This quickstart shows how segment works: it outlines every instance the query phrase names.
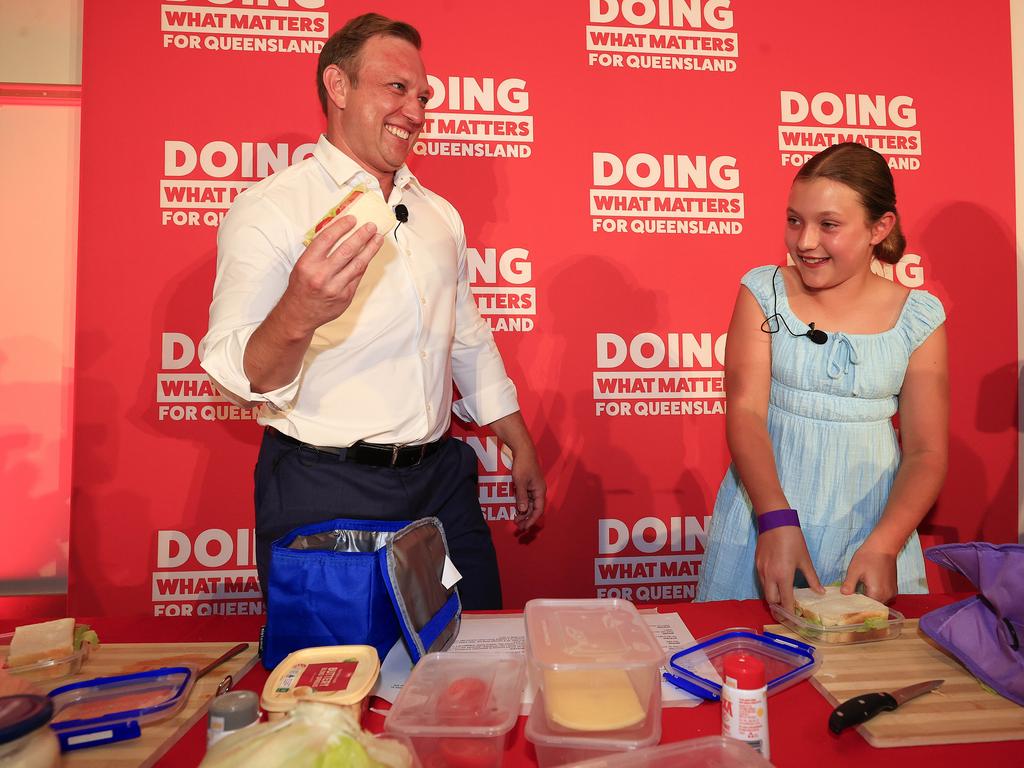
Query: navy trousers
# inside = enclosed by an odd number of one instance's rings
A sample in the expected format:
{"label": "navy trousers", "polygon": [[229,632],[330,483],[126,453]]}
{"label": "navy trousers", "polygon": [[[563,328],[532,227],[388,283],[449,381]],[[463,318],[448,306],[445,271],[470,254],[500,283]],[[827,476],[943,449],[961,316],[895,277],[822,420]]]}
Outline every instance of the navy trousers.
{"label": "navy trousers", "polygon": [[336,456],[286,442],[275,429],[266,427],[255,471],[255,506],[258,574],[266,592],[271,543],[299,526],[339,518],[390,520],[414,520],[430,516],[441,519],[452,561],[463,577],[457,586],[464,609],[501,609],[502,601],[497,559],[489,528],[480,509],[476,455],[464,442],[448,438],[440,449],[415,466],[403,468],[376,467],[345,461]]}

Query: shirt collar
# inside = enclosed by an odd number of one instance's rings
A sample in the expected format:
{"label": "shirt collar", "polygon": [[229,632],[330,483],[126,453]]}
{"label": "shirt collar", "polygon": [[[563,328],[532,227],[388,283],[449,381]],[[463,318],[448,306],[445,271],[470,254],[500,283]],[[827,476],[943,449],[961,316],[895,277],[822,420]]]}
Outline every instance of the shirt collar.
{"label": "shirt collar", "polygon": [[[363,169],[350,157],[329,141],[324,133],[319,138],[313,153],[315,157],[339,187],[364,183],[369,187],[379,189],[379,183],[375,177]],[[407,165],[403,164],[394,174],[394,186],[399,189],[414,188],[422,189],[417,177],[410,171]]]}

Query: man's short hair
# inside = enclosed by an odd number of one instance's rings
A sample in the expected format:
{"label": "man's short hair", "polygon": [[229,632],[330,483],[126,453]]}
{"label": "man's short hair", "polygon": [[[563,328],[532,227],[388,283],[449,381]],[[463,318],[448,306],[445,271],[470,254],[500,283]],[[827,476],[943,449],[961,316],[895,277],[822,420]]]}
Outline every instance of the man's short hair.
{"label": "man's short hair", "polygon": [[361,62],[361,52],[366,42],[371,38],[378,35],[395,37],[408,41],[419,50],[422,43],[420,33],[408,23],[391,19],[377,13],[367,13],[349,20],[342,28],[335,32],[325,44],[319,55],[317,71],[317,89],[323,112],[327,115],[327,93],[323,81],[323,73],[328,66],[336,65],[344,71],[353,86],[358,84],[357,78]]}

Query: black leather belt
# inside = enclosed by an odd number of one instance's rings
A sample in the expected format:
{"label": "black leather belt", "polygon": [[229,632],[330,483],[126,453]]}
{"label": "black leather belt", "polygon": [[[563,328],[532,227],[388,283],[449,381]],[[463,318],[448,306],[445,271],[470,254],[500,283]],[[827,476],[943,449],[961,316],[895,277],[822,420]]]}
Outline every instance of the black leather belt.
{"label": "black leather belt", "polygon": [[326,455],[337,461],[348,461],[375,466],[397,468],[416,466],[439,449],[447,439],[446,435],[434,442],[415,445],[377,444],[360,441],[347,448],[313,445],[298,440],[271,427],[267,427],[279,441],[313,452],[318,455]]}

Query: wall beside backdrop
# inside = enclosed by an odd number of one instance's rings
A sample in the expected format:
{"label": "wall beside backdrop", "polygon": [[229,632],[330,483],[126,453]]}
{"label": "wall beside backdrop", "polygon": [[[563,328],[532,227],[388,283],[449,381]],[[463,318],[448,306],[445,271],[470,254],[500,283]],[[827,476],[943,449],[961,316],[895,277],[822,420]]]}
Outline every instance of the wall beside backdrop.
{"label": "wall beside backdrop", "polygon": [[497,339],[548,473],[550,512],[533,536],[514,536],[509,470],[495,436],[466,424],[454,430],[479,453],[481,505],[498,547],[507,606],[516,607],[533,597],[620,596],[644,603],[692,598],[715,494],[726,467],[723,373],[727,326],[740,277],[753,266],[785,263],[784,211],[789,182],[807,157],[831,143],[853,139],[883,152],[894,171],[909,254],[886,277],[936,294],[947,307],[952,396],[949,480],[921,530],[924,541],[1017,541],[1017,290],[1010,20],[1008,2],[866,0],[835,6],[812,0],[587,0],[509,3],[318,0],[88,0],[85,4],[74,464],[69,594],[72,614],[186,616],[261,612],[253,555],[252,478],[260,431],[252,416],[222,398],[199,367],[195,349],[206,328],[215,265],[217,225],[238,191],[309,153],[324,125],[315,91],[316,56],[327,36],[352,16],[370,9],[411,22],[424,34],[423,54],[434,90],[428,120],[409,164],[424,184],[448,198],[465,218],[473,292]]}

